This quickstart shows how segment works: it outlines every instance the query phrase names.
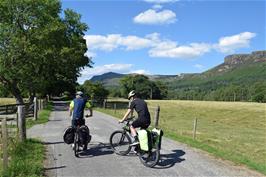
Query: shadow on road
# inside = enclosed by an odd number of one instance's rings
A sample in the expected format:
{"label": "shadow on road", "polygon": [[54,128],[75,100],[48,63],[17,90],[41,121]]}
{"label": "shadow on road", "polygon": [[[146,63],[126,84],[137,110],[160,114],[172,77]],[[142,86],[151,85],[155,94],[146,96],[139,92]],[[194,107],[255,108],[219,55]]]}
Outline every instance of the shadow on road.
{"label": "shadow on road", "polygon": [[44,168],[44,171],[54,170],[57,169],[66,168],[66,166],[58,166],[60,167],[56,167]]}
{"label": "shadow on road", "polygon": [[160,159],[160,160],[157,166],[153,167],[156,169],[156,168],[159,169],[163,169],[173,167],[176,163],[180,163],[186,159],[180,157],[186,153],[182,150],[172,150],[173,153],[165,154],[161,154]]}
{"label": "shadow on road", "polygon": [[104,143],[98,142],[100,143],[91,143],[88,145],[88,149],[85,151],[81,152],[79,157],[82,158],[89,158],[97,156],[113,154],[113,150],[111,148],[109,144],[105,143]]}
{"label": "shadow on road", "polygon": [[63,144],[65,142],[61,141],[57,141],[59,142],[43,142],[44,145],[59,144]]}

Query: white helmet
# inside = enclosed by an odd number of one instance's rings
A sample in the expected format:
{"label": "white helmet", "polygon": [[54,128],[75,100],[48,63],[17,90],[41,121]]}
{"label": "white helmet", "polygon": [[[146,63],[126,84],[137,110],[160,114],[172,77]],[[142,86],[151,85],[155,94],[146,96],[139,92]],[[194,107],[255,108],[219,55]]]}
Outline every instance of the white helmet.
{"label": "white helmet", "polygon": [[82,91],[78,91],[77,90],[76,95],[83,96],[83,92]]}
{"label": "white helmet", "polygon": [[136,95],[135,90],[134,90],[130,91],[130,93],[128,94],[128,98],[130,101],[130,98]]}

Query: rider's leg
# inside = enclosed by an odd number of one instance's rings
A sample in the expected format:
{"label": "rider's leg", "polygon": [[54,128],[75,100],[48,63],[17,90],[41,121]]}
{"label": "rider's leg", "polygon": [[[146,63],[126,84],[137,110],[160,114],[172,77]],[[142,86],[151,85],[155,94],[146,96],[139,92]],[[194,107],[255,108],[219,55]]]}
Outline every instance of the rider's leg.
{"label": "rider's leg", "polygon": [[136,129],[131,125],[130,128],[132,137],[136,137],[137,135]]}

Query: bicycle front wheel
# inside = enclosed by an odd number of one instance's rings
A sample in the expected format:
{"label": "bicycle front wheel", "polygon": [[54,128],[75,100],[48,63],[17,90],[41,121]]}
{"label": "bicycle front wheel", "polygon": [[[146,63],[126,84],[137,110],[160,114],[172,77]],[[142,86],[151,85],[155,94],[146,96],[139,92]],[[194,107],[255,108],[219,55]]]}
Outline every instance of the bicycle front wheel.
{"label": "bicycle front wheel", "polygon": [[154,167],[158,162],[160,158],[160,151],[158,145],[156,145],[156,147],[151,149],[150,151],[144,151],[140,150],[139,155],[138,153],[139,157],[139,158],[142,164],[147,167]]}
{"label": "bicycle front wheel", "polygon": [[126,155],[130,152],[131,148],[130,143],[131,145],[131,140],[129,136],[125,131],[119,130],[114,132],[113,132],[110,137],[110,143],[111,147],[114,151],[116,154],[121,155]]}

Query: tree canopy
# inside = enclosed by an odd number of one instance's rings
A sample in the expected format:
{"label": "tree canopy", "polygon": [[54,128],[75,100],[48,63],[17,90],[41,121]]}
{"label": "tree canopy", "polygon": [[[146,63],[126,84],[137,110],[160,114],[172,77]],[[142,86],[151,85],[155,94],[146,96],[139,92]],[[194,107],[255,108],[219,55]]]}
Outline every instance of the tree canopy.
{"label": "tree canopy", "polygon": [[77,78],[80,74],[81,69],[86,66],[91,67],[91,59],[84,55],[87,50],[85,39],[83,37],[85,32],[88,28],[86,24],[80,21],[81,16],[70,9],[64,10],[64,17],[60,17],[61,7],[60,1],[54,0],[42,0],[38,1],[32,0],[2,0],[0,3],[0,81],[4,87],[8,89],[15,97],[18,103],[23,103],[22,93],[27,93],[30,97],[37,93],[42,94],[56,94],[66,90],[71,91],[75,89]]}
{"label": "tree canopy", "polygon": [[156,82],[150,81],[148,77],[143,75],[129,75],[124,77],[120,80],[120,84],[122,89],[122,95],[125,97],[127,97],[127,95],[131,90],[135,90],[141,98],[146,99],[161,99],[165,97],[167,93],[167,89],[165,85],[161,82]]}

